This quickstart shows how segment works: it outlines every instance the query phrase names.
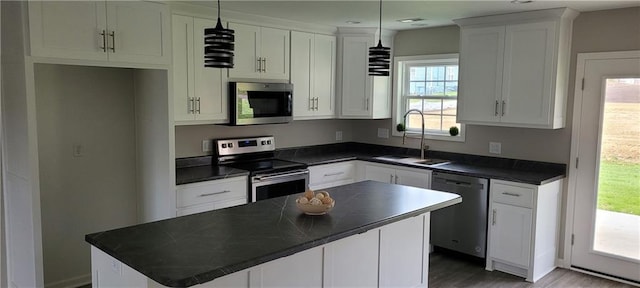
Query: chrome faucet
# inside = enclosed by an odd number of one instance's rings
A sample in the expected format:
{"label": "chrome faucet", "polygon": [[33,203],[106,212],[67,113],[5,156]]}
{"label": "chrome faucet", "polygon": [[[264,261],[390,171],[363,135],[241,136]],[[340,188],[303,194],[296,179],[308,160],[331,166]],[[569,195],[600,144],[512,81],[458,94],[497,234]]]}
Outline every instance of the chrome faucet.
{"label": "chrome faucet", "polygon": [[421,155],[421,159],[425,159],[424,154],[424,139],[425,129],[424,120],[424,116],[423,112],[417,109],[410,109],[404,114],[403,119],[405,123],[405,127],[403,130],[403,144],[405,144],[406,132],[406,116],[412,112],[416,112],[420,114],[421,116],[422,130],[420,148]]}

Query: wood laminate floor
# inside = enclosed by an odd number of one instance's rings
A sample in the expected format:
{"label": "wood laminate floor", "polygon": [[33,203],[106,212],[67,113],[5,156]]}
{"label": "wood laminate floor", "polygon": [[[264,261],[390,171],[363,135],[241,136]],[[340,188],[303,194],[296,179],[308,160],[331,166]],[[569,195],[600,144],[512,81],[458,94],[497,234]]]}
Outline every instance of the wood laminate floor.
{"label": "wood laminate floor", "polygon": [[429,283],[429,288],[446,287],[502,288],[558,287],[561,288],[569,287],[628,288],[632,288],[633,286],[613,281],[566,269],[562,269],[558,268],[535,283],[525,282],[523,278],[497,271],[488,272],[484,269],[485,263],[476,259],[472,259],[454,254],[436,251],[430,254]]}

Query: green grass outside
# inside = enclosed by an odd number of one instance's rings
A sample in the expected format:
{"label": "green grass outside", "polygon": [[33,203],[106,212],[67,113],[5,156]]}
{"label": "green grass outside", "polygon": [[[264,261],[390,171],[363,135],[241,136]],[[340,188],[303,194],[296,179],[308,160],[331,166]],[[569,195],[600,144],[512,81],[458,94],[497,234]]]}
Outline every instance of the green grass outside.
{"label": "green grass outside", "polygon": [[600,165],[599,187],[598,200],[598,209],[636,215],[640,215],[640,163],[626,163],[610,161],[602,161]]}

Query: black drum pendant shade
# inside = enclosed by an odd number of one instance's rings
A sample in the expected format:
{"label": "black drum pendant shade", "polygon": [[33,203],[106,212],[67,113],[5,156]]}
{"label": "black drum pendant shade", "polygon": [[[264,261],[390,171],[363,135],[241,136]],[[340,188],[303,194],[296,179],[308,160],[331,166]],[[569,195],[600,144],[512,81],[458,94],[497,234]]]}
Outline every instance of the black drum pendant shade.
{"label": "black drum pendant shade", "polygon": [[382,30],[381,26],[382,12],[382,0],[380,0],[380,5],[379,30],[379,41],[376,47],[369,47],[369,66],[368,71],[370,76],[389,76],[390,60],[390,47],[384,47],[381,42],[381,38]]}
{"label": "black drum pendant shade", "polygon": [[233,68],[234,64],[233,60],[234,54],[234,43],[235,39],[234,34],[234,30],[229,29],[225,29],[222,25],[220,18],[220,1],[218,0],[218,16],[217,23],[215,28],[206,28],[204,32],[204,67],[223,68]]}

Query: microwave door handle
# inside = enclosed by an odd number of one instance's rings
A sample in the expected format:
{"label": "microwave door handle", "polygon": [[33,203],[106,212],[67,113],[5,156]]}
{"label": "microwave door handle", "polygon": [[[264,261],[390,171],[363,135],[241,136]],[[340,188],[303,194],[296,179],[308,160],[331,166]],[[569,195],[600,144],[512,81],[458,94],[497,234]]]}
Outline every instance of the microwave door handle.
{"label": "microwave door handle", "polygon": [[292,111],[292,94],[291,92],[287,92],[287,102],[286,100],[287,105],[286,110],[287,108],[287,115],[291,115]]}

